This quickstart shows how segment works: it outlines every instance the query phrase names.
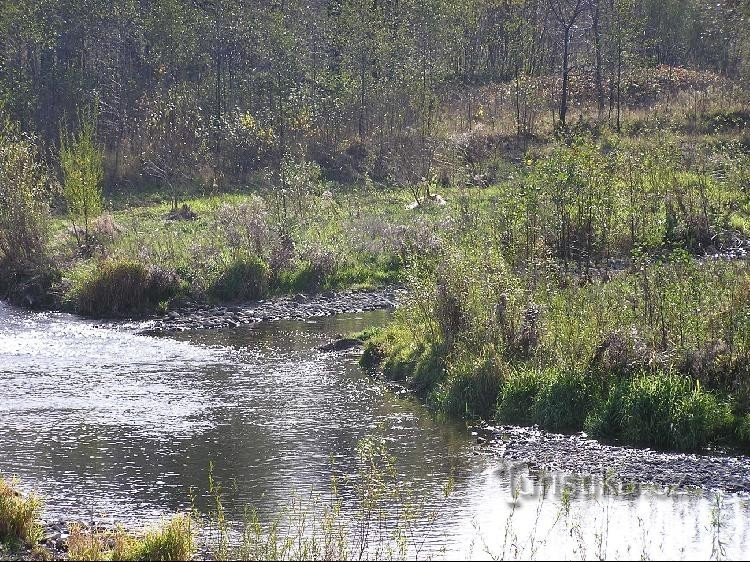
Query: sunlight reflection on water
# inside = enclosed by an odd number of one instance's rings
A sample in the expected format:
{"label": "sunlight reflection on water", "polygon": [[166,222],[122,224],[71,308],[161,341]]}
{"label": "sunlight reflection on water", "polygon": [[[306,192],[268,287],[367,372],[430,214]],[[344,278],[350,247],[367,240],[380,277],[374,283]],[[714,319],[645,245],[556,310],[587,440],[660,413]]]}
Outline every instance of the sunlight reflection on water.
{"label": "sunlight reflection on water", "polygon": [[[637,495],[589,493],[571,496],[569,512],[563,509],[559,492],[543,499],[533,485],[537,476],[526,467],[519,467],[527,485],[518,502],[512,502],[511,478],[504,462],[478,452],[463,424],[436,423],[420,405],[397,397],[382,384],[363,374],[352,359],[317,353],[313,348],[336,333],[344,333],[386,321],[389,313],[379,312],[322,319],[315,323],[276,322],[230,330],[184,333],[168,338],[137,336],[124,331],[95,328],[92,323],[64,314],[22,312],[0,304],[0,474],[20,476],[25,486],[35,488],[46,496],[49,517],[106,517],[134,525],[189,506],[189,488],[198,491],[197,506],[205,510],[209,461],[215,464],[215,476],[224,484],[228,514],[237,520],[248,504],[267,517],[286,507],[292,492],[327,491],[332,473],[353,475],[356,442],[381,426],[401,476],[435,514],[434,523],[419,525],[419,534],[426,539],[422,557],[594,557],[600,555],[640,558],[645,548],[648,555],[700,558],[710,556],[716,541],[711,523],[715,506],[710,495],[698,493],[661,494],[654,488]],[[739,496],[726,496],[724,512],[725,554],[732,557],[748,556],[747,501]],[[440,492],[451,474],[455,476],[456,491],[446,500]]]}

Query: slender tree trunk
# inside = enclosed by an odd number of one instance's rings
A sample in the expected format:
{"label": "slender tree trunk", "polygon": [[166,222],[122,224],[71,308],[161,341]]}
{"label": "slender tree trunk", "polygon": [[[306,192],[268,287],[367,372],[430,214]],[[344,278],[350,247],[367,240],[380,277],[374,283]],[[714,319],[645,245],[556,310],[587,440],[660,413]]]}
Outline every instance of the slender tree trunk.
{"label": "slender tree trunk", "polygon": [[601,119],[603,114],[605,105],[604,98],[604,88],[602,74],[602,59],[601,36],[599,23],[600,17],[599,0],[593,0],[592,17],[592,29],[594,37],[595,57],[595,84],[597,99],[598,119]]}
{"label": "slender tree trunk", "polygon": [[571,26],[565,26],[564,31],[563,56],[562,73],[562,84],[561,99],[559,113],[559,121],[562,127],[566,128],[566,118],[568,107],[569,68],[569,52],[570,34]]}

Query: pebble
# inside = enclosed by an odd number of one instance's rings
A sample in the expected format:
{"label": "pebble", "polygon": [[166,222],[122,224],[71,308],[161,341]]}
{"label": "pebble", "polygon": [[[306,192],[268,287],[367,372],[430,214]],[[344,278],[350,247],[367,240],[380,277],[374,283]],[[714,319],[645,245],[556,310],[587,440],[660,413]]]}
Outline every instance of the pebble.
{"label": "pebble", "polygon": [[146,334],[172,333],[189,330],[204,330],[236,327],[245,324],[262,321],[274,321],[282,319],[308,320],[312,318],[319,318],[347,312],[358,312],[394,308],[405,292],[403,288],[391,287],[373,291],[347,291],[339,293],[327,292],[317,295],[295,295],[228,306],[219,306],[211,307],[207,305],[187,306],[182,309],[171,311],[159,318],[143,322],[135,326],[137,333]]}
{"label": "pebble", "polygon": [[623,481],[629,481],[684,488],[699,487],[711,490],[750,493],[750,457],[742,455],[718,454],[714,452],[702,454],[692,454],[657,451],[650,449],[605,444],[589,438],[584,434],[565,435],[543,431],[535,427],[499,426],[480,425],[473,428],[484,451],[507,460],[528,463],[547,469],[553,469],[575,474],[595,474],[611,470]]}

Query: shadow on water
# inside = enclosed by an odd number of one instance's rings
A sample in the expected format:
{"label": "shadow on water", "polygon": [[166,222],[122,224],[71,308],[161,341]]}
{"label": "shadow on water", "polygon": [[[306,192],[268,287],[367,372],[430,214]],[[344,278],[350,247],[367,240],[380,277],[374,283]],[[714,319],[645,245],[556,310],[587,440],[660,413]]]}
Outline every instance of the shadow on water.
{"label": "shadow on water", "polygon": [[[478,452],[463,424],[437,423],[418,403],[398,397],[383,384],[362,373],[352,356],[319,353],[314,348],[334,336],[386,322],[389,313],[382,311],[318,319],[314,322],[266,322],[229,330],[185,332],[169,337],[150,337],[96,328],[89,322],[63,314],[21,312],[0,304],[0,475],[16,475],[46,496],[49,518],[110,518],[134,525],[189,506],[189,489],[197,490],[197,508],[206,510],[209,462],[223,486],[228,517],[239,519],[245,506],[254,506],[262,517],[270,517],[287,507],[292,493],[327,492],[332,474],[355,473],[355,448],[360,438],[380,430],[397,462],[398,474],[438,516],[422,530],[427,540],[426,555],[469,556],[548,556],[580,557],[581,553],[642,556],[641,548],[678,558],[705,557],[712,553],[714,500],[709,494],[609,491],[596,481],[588,488],[560,473],[544,478],[524,465],[513,466]],[[747,500],[738,496],[726,497],[727,554],[739,556],[748,554]],[[453,474],[456,491],[445,500],[442,487]],[[540,492],[547,481],[547,496]]]}

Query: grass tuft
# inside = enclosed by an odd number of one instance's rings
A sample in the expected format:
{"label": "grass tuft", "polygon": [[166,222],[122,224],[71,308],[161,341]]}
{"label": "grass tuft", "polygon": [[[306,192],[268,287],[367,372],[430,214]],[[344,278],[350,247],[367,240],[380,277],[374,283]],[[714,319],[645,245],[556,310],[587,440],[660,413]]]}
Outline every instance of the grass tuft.
{"label": "grass tuft", "polygon": [[16,481],[10,481],[0,478],[0,543],[17,544],[36,544],[41,536],[41,529],[37,522],[42,509],[42,502],[38,495],[32,493],[25,495],[18,490]]}

